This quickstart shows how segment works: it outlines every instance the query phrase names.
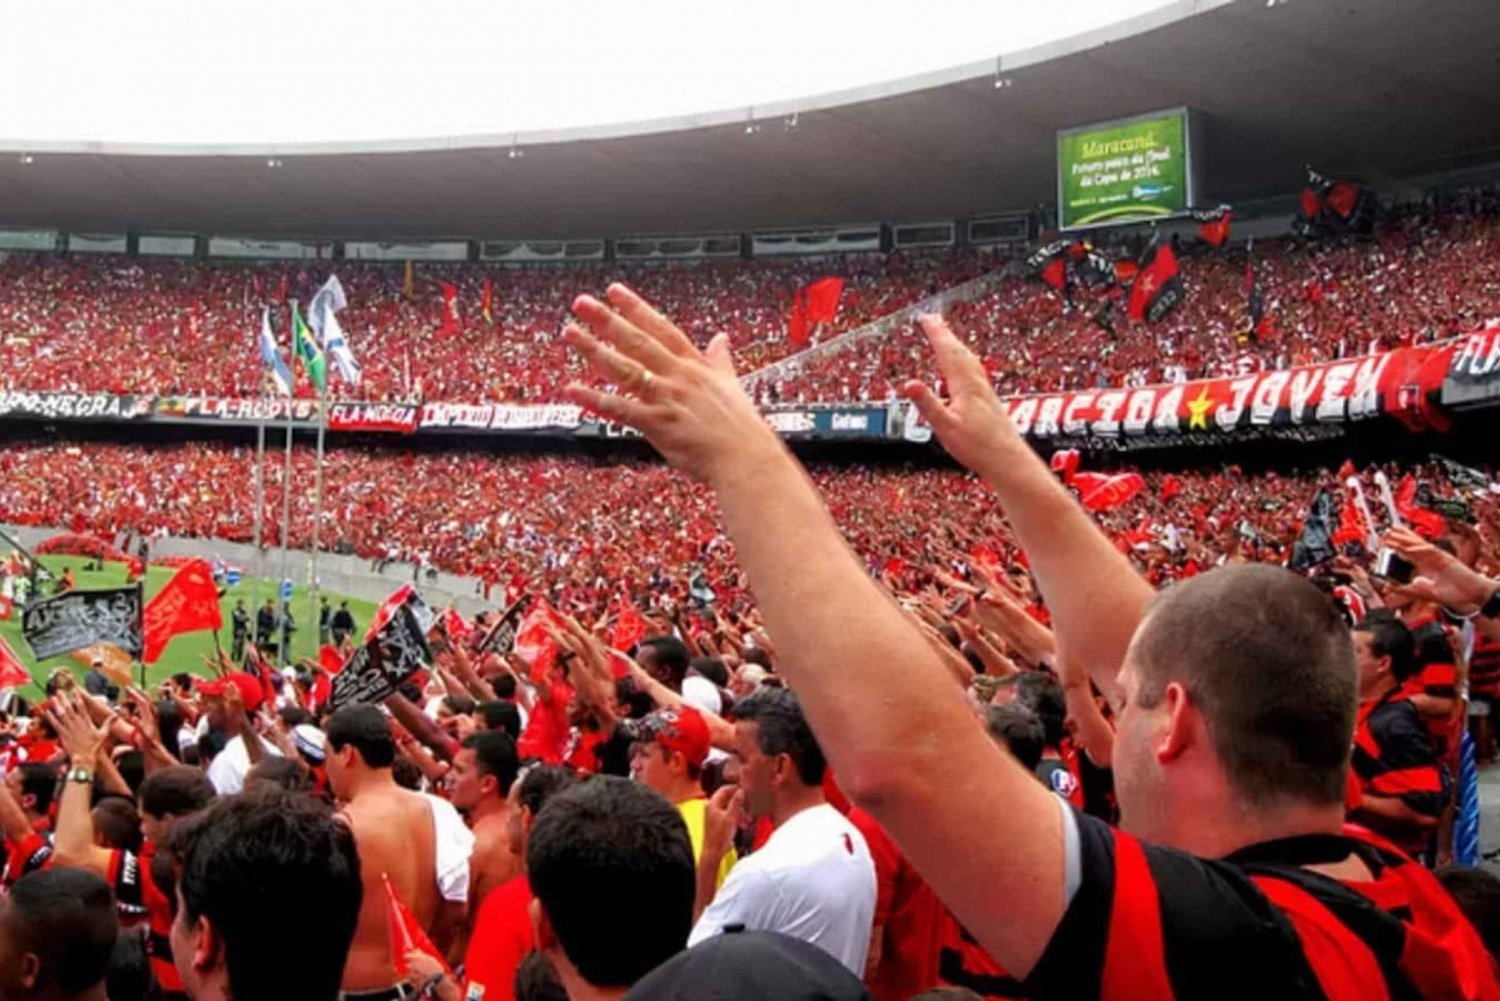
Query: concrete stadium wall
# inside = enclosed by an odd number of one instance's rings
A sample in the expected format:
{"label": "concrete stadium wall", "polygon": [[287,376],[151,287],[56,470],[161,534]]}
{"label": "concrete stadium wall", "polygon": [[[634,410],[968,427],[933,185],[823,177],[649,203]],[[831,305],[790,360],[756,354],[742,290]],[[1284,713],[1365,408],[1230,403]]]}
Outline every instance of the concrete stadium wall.
{"label": "concrete stadium wall", "polygon": [[[409,563],[393,563],[377,575],[368,560],[323,552],[318,555],[318,582],[322,590],[378,603],[403,583],[413,581],[414,566]],[[151,556],[192,556],[212,560],[216,558],[239,568],[245,576],[276,580],[282,577],[281,553],[275,548],[257,556],[253,545],[208,539],[167,537],[151,539]],[[479,579],[438,572],[435,580],[417,580],[419,590],[430,605],[441,608],[451,604],[468,616],[493,605],[483,601]],[[6,525],[5,531],[28,549],[66,529]],[[306,585],[310,580],[311,552],[296,550],[287,552],[286,575],[298,584]],[[305,623],[307,611],[294,607],[293,614]]]}

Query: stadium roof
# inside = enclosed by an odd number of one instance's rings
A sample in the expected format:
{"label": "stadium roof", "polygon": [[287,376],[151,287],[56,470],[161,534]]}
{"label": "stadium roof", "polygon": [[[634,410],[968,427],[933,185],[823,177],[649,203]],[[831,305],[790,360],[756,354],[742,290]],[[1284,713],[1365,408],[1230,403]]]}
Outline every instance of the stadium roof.
{"label": "stadium roof", "polygon": [[99,233],[134,231],[340,238],[582,238],[633,234],[734,232],[848,222],[937,220],[1020,209],[1055,200],[1054,133],[1059,129],[1183,104],[1202,113],[1205,203],[1283,193],[1299,185],[1303,163],[1380,185],[1500,160],[1500,2],[1480,0],[1185,0],[1127,22],[986,62],[866,88],[754,109],[754,132],[746,108],[675,119],[545,133],[332,145],[222,146],[218,147],[1,143],[0,225]]}

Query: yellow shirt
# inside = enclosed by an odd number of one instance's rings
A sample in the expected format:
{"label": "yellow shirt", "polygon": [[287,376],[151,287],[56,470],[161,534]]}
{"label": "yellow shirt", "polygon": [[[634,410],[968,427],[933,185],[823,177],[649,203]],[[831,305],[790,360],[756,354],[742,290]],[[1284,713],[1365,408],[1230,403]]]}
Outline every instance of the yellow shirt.
{"label": "yellow shirt", "polygon": [[[699,797],[679,803],[677,807],[687,827],[690,839],[695,865],[701,860],[704,837],[706,799]],[[721,860],[715,884],[716,889],[723,884],[730,871],[737,861],[737,854],[731,846]]]}

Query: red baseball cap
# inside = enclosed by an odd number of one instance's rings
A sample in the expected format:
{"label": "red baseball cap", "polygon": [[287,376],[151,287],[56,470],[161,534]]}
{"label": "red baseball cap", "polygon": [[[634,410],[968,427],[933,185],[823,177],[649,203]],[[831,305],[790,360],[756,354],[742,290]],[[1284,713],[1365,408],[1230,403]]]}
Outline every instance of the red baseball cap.
{"label": "red baseball cap", "polygon": [[254,675],[244,671],[230,673],[221,678],[215,679],[194,678],[194,688],[208,697],[222,697],[227,686],[232,684],[239,690],[241,701],[247,711],[253,712],[259,709],[264,700],[264,692],[261,681]]}
{"label": "red baseball cap", "polygon": [[653,740],[663,747],[681,754],[693,766],[702,766],[711,748],[711,737],[706,721],[696,709],[685,705],[672,705],[659,708],[638,721],[635,726],[638,741]]}

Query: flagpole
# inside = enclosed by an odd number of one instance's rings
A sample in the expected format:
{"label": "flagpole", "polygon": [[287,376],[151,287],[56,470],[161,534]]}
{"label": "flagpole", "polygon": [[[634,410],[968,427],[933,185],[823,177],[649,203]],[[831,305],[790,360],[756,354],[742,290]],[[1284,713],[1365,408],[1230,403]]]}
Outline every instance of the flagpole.
{"label": "flagpole", "polygon": [[[285,437],[285,449],[282,488],[283,492],[280,563],[280,571],[277,586],[277,605],[283,618],[290,609],[290,602],[281,598],[281,583],[289,579],[289,541],[293,426],[294,396],[286,398],[287,418]],[[278,622],[282,636],[275,637],[282,667],[286,665],[288,653],[285,649],[287,632]],[[296,329],[295,319],[288,322],[290,355],[294,367],[296,364],[296,349],[295,345]],[[295,366],[292,370],[293,380],[293,391],[295,391]],[[294,301],[292,308],[294,314],[296,306]]]}
{"label": "flagpole", "polygon": [[266,434],[265,420],[263,415],[257,422],[254,517],[254,546],[255,564],[253,569],[252,598],[252,616],[259,607],[260,578],[263,573],[262,549]]}
{"label": "flagpole", "polygon": [[327,423],[327,404],[328,396],[325,376],[325,387],[320,394],[320,403],[316,443],[315,480],[315,506],[313,527],[309,590],[310,594],[310,613],[308,622],[319,630],[319,645],[321,645],[321,633],[320,610],[318,605],[319,591],[317,568],[320,545],[320,525],[323,508],[323,466],[325,435]]}

